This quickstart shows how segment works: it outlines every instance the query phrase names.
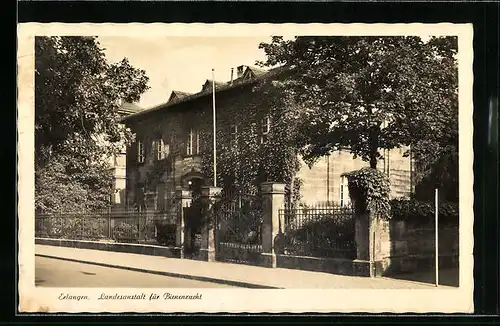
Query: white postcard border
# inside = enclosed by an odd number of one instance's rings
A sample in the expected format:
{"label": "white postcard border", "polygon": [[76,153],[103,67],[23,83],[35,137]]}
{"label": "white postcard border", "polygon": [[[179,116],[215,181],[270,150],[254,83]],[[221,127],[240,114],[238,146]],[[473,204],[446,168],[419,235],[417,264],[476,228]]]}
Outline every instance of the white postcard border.
{"label": "white postcard border", "polygon": [[[261,312],[390,312],[473,312],[473,176],[472,113],[473,53],[472,49],[473,29],[471,24],[299,24],[144,24],[140,23],[122,24],[102,24],[24,23],[18,25],[18,172],[19,263],[19,311],[24,312],[169,312],[191,312],[195,313],[238,312],[256,313]],[[460,271],[460,288],[432,288],[428,290],[328,289],[278,290],[232,289],[174,289],[76,288],[51,288],[35,287],[34,262],[34,105],[34,37],[43,35],[84,35],[141,37],[145,35],[152,36],[203,36],[207,37],[293,35],[414,35],[426,37],[430,35],[457,35],[459,40],[459,111],[460,233],[459,259]],[[154,292],[160,294],[166,292],[188,294],[202,293],[202,300],[119,300],[107,301],[97,300],[101,293],[149,294]],[[61,293],[92,297],[92,300],[70,301],[57,299]]]}

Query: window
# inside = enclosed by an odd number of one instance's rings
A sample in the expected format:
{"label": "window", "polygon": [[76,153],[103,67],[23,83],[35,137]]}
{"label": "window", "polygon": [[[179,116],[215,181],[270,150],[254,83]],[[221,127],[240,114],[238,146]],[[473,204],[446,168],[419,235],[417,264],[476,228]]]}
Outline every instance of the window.
{"label": "window", "polygon": [[143,142],[139,140],[137,143],[138,149],[138,163],[144,163],[145,159],[144,147],[144,143]]}
{"label": "window", "polygon": [[155,141],[154,140],[153,147],[154,145],[156,155],[155,156],[156,160],[162,160],[166,158],[169,154],[169,145],[164,143],[163,139],[159,139]]}
{"label": "window", "polygon": [[200,144],[200,133],[194,129],[190,129],[187,139],[186,144],[186,155],[190,156],[191,155],[197,155],[201,152],[200,149],[201,145]]}
{"label": "window", "polygon": [[186,154],[189,155],[194,155],[199,153],[199,137],[198,133],[194,130],[190,129],[187,140]]}
{"label": "window", "polygon": [[342,207],[346,206],[349,202],[348,188],[346,183],[346,179],[345,177],[341,177],[340,188],[340,206]]}
{"label": "window", "polygon": [[198,132],[196,132],[196,154],[199,154],[200,152],[200,133]]}
{"label": "window", "polygon": [[343,207],[344,205],[344,186],[342,183],[340,186],[340,206]]}
{"label": "window", "polygon": [[261,143],[265,143],[267,140],[270,129],[270,120],[269,116],[266,116],[262,121],[262,126],[261,139]]}
{"label": "window", "polygon": [[187,140],[187,144],[186,153],[188,155],[192,155],[193,153],[193,131],[192,128],[189,132]]}
{"label": "window", "polygon": [[238,130],[237,125],[231,125],[230,128],[230,147],[233,148],[237,146],[238,134],[237,136]]}

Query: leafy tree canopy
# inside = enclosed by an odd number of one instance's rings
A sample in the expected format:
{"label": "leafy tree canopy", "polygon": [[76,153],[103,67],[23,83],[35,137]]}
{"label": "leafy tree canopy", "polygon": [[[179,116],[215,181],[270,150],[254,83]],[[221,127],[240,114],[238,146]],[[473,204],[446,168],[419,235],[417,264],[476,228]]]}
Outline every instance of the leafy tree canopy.
{"label": "leafy tree canopy", "polygon": [[122,100],[130,102],[138,101],[147,88],[148,78],[145,71],[134,68],[126,58],[117,63],[108,63],[105,54],[96,37],[82,37],[36,37],[35,42],[35,126],[36,177],[35,182],[36,191],[35,202],[37,208],[46,211],[71,208],[78,209],[87,206],[100,206],[108,202],[111,188],[112,176],[109,163],[111,158],[122,150],[124,145],[131,141],[132,135],[120,122],[120,115],[118,110]]}
{"label": "leafy tree canopy", "polygon": [[370,162],[370,167],[375,168],[380,157],[380,150],[410,145],[415,156],[423,161],[435,161],[445,153],[456,153],[458,144],[458,72],[456,60],[457,37],[433,37],[425,42],[419,37],[297,37],[290,41],[276,35],[269,43],[261,43],[260,47],[266,52],[267,61],[259,63],[264,66],[283,66],[290,69],[275,85],[285,91],[302,109],[297,117],[299,122],[298,143],[304,159],[310,164],[320,157],[339,149],[349,149],[354,156]]}

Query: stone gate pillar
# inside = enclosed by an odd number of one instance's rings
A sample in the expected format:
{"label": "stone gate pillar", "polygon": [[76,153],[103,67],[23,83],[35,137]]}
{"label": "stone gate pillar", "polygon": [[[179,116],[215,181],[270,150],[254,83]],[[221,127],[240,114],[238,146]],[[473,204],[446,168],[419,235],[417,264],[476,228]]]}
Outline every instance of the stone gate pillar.
{"label": "stone gate pillar", "polygon": [[220,199],[222,188],[210,186],[202,186],[201,189],[201,193],[202,201],[204,206],[202,211],[201,242],[200,255],[200,259],[206,261],[215,261],[215,233],[214,228],[215,218],[213,210],[215,202]]}
{"label": "stone gate pillar", "polygon": [[372,277],[384,275],[384,273],[387,269],[390,262],[391,241],[389,220],[381,219],[376,212],[367,212],[362,214],[356,213],[355,219],[355,239],[357,250],[357,259],[353,261],[354,273],[355,275]]}
{"label": "stone gate pillar", "polygon": [[280,224],[282,225],[284,221],[280,221],[279,209],[284,209],[284,204],[285,200],[284,196],[285,192],[285,184],[270,182],[261,183],[262,201],[263,199],[262,208],[263,219],[262,230],[262,253],[261,257],[263,266],[268,267],[275,268],[277,264],[275,242],[280,231]]}
{"label": "stone gate pillar", "polygon": [[191,196],[191,192],[187,190],[183,190],[182,188],[177,188],[175,194],[176,203],[177,209],[176,234],[176,246],[179,251],[179,257],[184,259],[184,247],[186,239],[185,238],[185,213],[184,208],[190,206],[192,198]]}

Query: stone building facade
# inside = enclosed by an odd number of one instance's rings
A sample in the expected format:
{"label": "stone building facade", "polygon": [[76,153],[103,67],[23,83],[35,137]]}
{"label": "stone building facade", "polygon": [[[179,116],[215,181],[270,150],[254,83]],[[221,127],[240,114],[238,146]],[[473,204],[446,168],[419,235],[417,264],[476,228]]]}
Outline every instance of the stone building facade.
{"label": "stone building facade", "polygon": [[[136,135],[135,142],[127,149],[126,162],[126,200],[129,207],[135,206],[159,210],[166,210],[173,205],[176,189],[181,188],[197,192],[202,185],[214,185],[212,176],[204,166],[204,157],[211,157],[213,150],[212,112],[213,106],[212,81],[207,79],[199,93],[191,94],[173,91],[168,101],[150,109],[128,115],[123,121]],[[255,92],[255,83],[265,78],[271,78],[275,72],[244,66],[236,67],[236,76],[226,83],[215,82],[216,93],[217,160],[224,161],[229,168],[217,164],[217,175],[229,174],[229,169],[250,163],[252,157],[243,160],[231,159],[230,153],[236,148],[245,148],[253,145],[239,138],[239,134],[255,135],[255,146],[266,146],[266,142],[270,142],[272,147],[273,128],[280,123],[280,112],[274,113],[271,108],[264,105],[253,105],[249,103],[260,103],[265,93]],[[348,151],[339,151],[321,159],[310,168],[299,159],[300,167],[294,178],[301,180],[300,193],[301,200],[304,204],[311,205],[321,202],[334,202],[340,204],[347,204],[349,200],[347,182],[341,174],[369,165],[359,159],[354,159]],[[404,149],[384,151],[384,158],[378,166],[390,176],[392,187],[391,192],[393,197],[407,196],[412,190],[411,173],[412,167],[411,160],[403,155]],[[279,169],[279,165],[273,158],[282,154],[273,154],[273,151],[262,151],[267,157],[261,157],[260,162],[269,162]],[[277,145],[281,153],[287,149]],[[230,173],[237,174],[238,168]]]}
{"label": "stone building facade", "polygon": [[[347,183],[347,179],[341,176],[345,173],[369,166],[369,163],[363,161],[359,158],[354,159],[350,153],[345,150],[341,150],[319,160],[310,168],[303,162],[301,162],[301,167],[297,175],[302,181],[301,196],[303,201],[308,204],[312,204],[325,201],[338,203],[342,205],[349,202],[349,197]],[[410,158],[402,156],[407,149],[402,148],[383,152],[383,158],[376,167],[387,174],[391,182],[391,198],[408,197],[413,190],[410,170],[413,170]]]}
{"label": "stone building facade", "polygon": [[[110,164],[113,170],[114,179],[110,201],[114,207],[120,207],[125,208],[127,201],[126,190],[127,186],[126,183],[127,177],[126,173],[127,149],[123,148],[122,152],[118,155],[111,158]],[[140,112],[144,109],[133,103],[123,102],[123,100],[118,111],[119,115],[123,118],[136,113]]]}

